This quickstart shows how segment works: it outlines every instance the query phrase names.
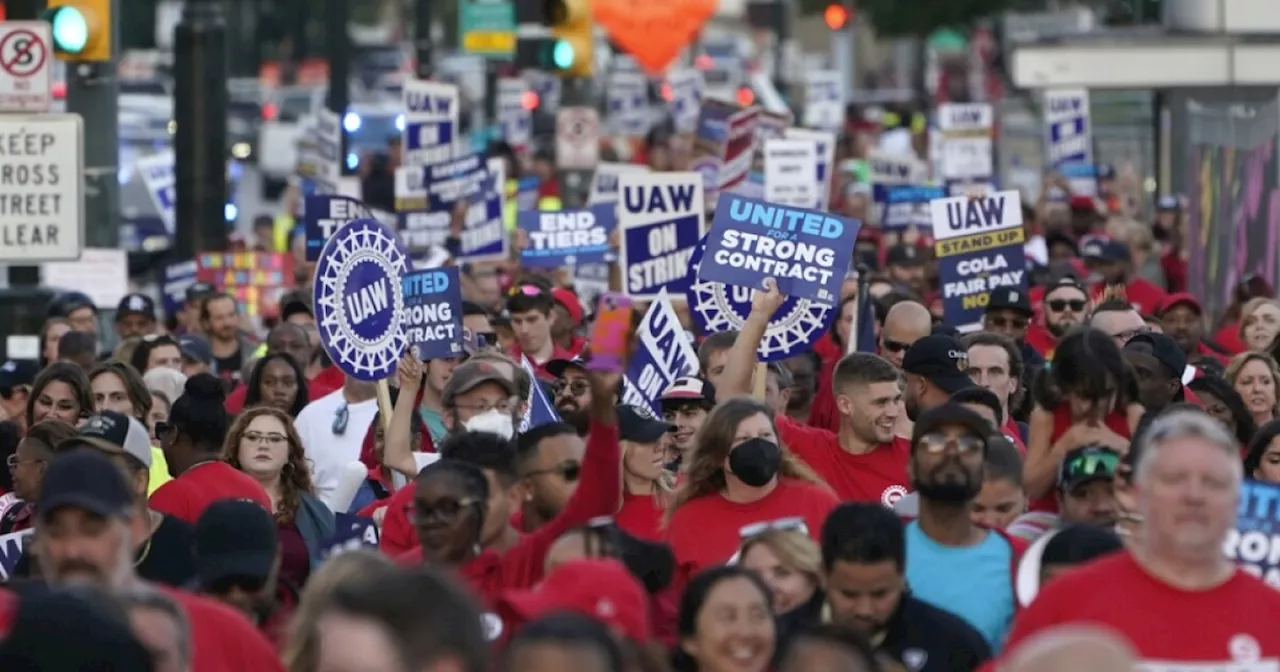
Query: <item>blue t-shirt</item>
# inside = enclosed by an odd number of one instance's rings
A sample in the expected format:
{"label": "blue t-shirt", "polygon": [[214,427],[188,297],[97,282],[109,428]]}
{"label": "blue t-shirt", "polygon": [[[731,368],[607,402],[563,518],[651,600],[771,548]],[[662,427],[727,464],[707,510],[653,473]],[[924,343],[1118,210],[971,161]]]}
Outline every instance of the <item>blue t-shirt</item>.
{"label": "blue t-shirt", "polygon": [[981,633],[995,652],[999,652],[1011,623],[1015,609],[1012,575],[1013,549],[1007,540],[995,532],[989,532],[982,542],[974,546],[960,548],[940,545],[925,534],[914,520],[908,525],[906,533],[906,578],[912,593],[918,598],[961,617]]}

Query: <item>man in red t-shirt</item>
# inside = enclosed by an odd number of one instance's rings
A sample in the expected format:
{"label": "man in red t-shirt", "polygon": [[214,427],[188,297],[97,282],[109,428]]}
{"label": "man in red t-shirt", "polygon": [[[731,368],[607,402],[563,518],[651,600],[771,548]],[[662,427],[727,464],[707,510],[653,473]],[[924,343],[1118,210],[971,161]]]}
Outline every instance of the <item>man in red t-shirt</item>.
{"label": "man in red t-shirt", "polygon": [[1129,551],[1111,555],[1055,578],[1016,619],[1006,643],[1010,651],[1033,635],[1063,623],[1090,622],[1125,634],[1138,653],[1140,669],[1181,670],[1274,670],[1280,667],[1280,631],[1273,626],[1280,609],[1280,593],[1231,562],[1223,550],[1230,542],[1239,547],[1239,535],[1235,532],[1237,509],[1260,510],[1267,517],[1273,516],[1274,501],[1243,492],[1238,443],[1218,421],[1196,411],[1175,411],[1157,419],[1132,450],[1136,451],[1135,484],[1136,509],[1143,521],[1142,533],[1131,538]]}
{"label": "man in red t-shirt", "polygon": [[1207,356],[1225,364],[1226,357],[1206,344],[1204,340],[1205,325],[1202,307],[1194,296],[1188,293],[1171,294],[1161,303],[1156,314],[1159,318],[1163,331],[1174,339],[1186,354],[1189,362],[1193,363],[1202,357]]}
{"label": "man in red t-shirt", "polygon": [[1089,273],[1101,276],[1102,282],[1094,288],[1093,295],[1098,297],[1106,286],[1123,285],[1125,290],[1125,299],[1145,314],[1153,314],[1165,298],[1165,291],[1152,283],[1135,275],[1130,252],[1127,246],[1118,241],[1095,239],[1084,244],[1080,250]]}

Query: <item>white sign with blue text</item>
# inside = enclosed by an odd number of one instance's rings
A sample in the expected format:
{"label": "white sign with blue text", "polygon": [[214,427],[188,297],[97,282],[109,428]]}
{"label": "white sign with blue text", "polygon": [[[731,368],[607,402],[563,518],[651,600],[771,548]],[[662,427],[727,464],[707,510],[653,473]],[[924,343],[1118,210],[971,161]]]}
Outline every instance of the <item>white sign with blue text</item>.
{"label": "white sign with blue text", "polygon": [[645,173],[649,171],[648,167],[643,165],[624,163],[600,163],[596,168],[593,177],[587,203],[592,205],[617,202],[619,198],[619,178],[624,173]]}
{"label": "white sign with blue text", "polygon": [[1096,195],[1097,191],[1090,112],[1089,95],[1087,89],[1056,89],[1046,91],[1044,95],[1045,146],[1048,164],[1067,178],[1074,193],[1084,195]]}
{"label": "white sign with blue text", "polygon": [[622,403],[647,408],[653,411],[657,417],[661,417],[660,397],[677,378],[698,375],[698,357],[687,337],[665,289],[658,292],[645,314],[637,330],[637,343],[628,365],[624,380]]}
{"label": "white sign with blue text", "polygon": [[404,82],[402,94],[403,103],[406,110],[403,147],[404,165],[426,166],[446,161],[452,157],[457,136],[459,121],[459,96],[457,87],[449,84],[411,79]]}
{"label": "white sign with blue text", "polygon": [[817,163],[817,146],[813,141],[785,139],[770,139],[765,141],[764,151],[765,165],[763,198],[770,203],[814,209],[818,208],[818,183],[814,167]]}
{"label": "white sign with blue text", "polygon": [[935,255],[944,313],[948,323],[963,332],[979,328],[988,303],[990,291],[997,288],[1027,289],[1022,212],[1019,192],[1011,190],[991,193],[983,196],[942,198],[930,202]]}
{"label": "white sign with blue text", "polygon": [[668,74],[666,91],[670,94],[668,101],[669,109],[676,131],[680,133],[692,133],[697,129],[704,89],[704,79],[701,72],[692,68],[683,68],[674,70]]}
{"label": "white sign with blue text", "polygon": [[532,113],[525,103],[526,96],[530,93],[527,82],[521,78],[500,78],[497,82],[496,110],[498,123],[505,141],[514,148],[519,149],[528,147],[532,141]]}
{"label": "white sign with blue text", "polygon": [[151,200],[170,234],[174,234],[176,217],[176,192],[175,155],[172,149],[141,157],[135,161],[135,168],[142,179]]}
{"label": "white sign with blue text", "polygon": [[784,135],[785,139],[811,141],[816,145],[816,179],[818,187],[818,200],[816,209],[825,210],[829,209],[836,139],[835,133],[825,131],[817,131],[808,129],[786,128]]}
{"label": "white sign with blue text", "polygon": [[693,281],[689,263],[695,248],[705,232],[703,208],[703,179],[700,173],[648,173],[632,172],[622,174],[619,180],[620,197],[618,201],[619,251],[624,293],[636,299],[650,299],[663,292],[683,296],[689,289]]}
{"label": "white sign with blue text", "polygon": [[805,78],[805,87],[806,95],[802,123],[805,127],[830,131],[836,131],[842,129],[845,113],[845,91],[844,83],[839,72],[835,70],[807,71]]}
{"label": "white sign with blue text", "polygon": [[618,136],[640,137],[646,134],[649,129],[648,81],[645,75],[638,73],[614,72],[608,76],[606,87],[606,119],[610,132]]}
{"label": "white sign with blue text", "polygon": [[987,179],[994,175],[994,150],[993,137],[994,115],[992,105],[985,103],[947,103],[939,106],[937,114],[941,141],[940,177],[944,180],[978,180]]}

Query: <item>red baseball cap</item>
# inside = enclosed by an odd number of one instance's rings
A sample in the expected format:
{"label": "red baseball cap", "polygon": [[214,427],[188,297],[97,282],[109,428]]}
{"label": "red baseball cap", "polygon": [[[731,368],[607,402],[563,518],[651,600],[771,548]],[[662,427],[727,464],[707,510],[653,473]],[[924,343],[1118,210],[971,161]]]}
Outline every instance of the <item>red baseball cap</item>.
{"label": "red baseball cap", "polygon": [[583,317],[583,308],[576,294],[567,288],[557,287],[551,291],[554,300],[566,309],[575,326],[581,324]]}
{"label": "red baseball cap", "polygon": [[539,586],[531,590],[511,591],[503,596],[502,601],[522,619],[533,620],[552,613],[566,611],[582,614],[596,619],[635,642],[646,642],[651,639],[650,622],[648,612],[648,597],[642,585],[619,560],[595,558],[578,560],[565,563],[553,570]]}
{"label": "red baseball cap", "polygon": [[1159,305],[1158,310],[1158,314],[1162,315],[1172,308],[1180,304],[1184,304],[1191,308],[1198,314],[1203,314],[1203,310],[1199,302],[1192,294],[1185,292],[1181,292],[1168,295]]}

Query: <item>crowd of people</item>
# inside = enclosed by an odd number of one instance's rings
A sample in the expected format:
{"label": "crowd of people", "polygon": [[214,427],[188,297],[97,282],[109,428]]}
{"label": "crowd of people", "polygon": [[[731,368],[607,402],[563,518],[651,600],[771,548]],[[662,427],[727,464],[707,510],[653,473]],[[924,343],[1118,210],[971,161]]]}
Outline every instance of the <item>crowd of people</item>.
{"label": "crowd of people", "polygon": [[[757,348],[785,297],[773,288],[753,294],[750,314],[738,331],[700,334],[681,298],[673,305],[696,348],[699,372],[676,380],[656,400],[662,414],[622,402],[622,377],[590,367],[590,305],[578,296],[569,272],[528,273],[509,262],[462,267],[464,348],[456,359],[399,360],[390,405],[380,407],[377,385],[342,375],[320,346],[303,257],[300,291],[287,293],[261,338],[247,328],[233,296],[198,282],[180,312],[161,317],[151,296],[130,294],[108,318],[82,293],[59,295],[40,334],[40,361],[11,360],[0,367],[0,448],[10,465],[0,509],[6,590],[0,591],[0,669],[347,672],[658,672],[1088,670],[1273,670],[1280,666],[1280,637],[1269,629],[1280,595],[1223,556],[1245,479],[1280,484],[1280,304],[1267,282],[1251,277],[1215,324],[1187,289],[1179,203],[1161,200],[1149,225],[1116,207],[1104,179],[1102,198],[1044,198],[1023,212],[1032,286],[992,291],[981,330],[961,334],[944,319],[928,235],[877,232],[864,183],[841,177],[833,186],[834,209],[868,220],[855,255],[874,271],[848,280],[828,332],[807,352],[758,369]],[[552,400],[559,419],[520,429],[535,390]],[[645,155],[660,170],[668,151],[655,136]],[[872,320],[873,343],[855,343],[858,319]]]}

